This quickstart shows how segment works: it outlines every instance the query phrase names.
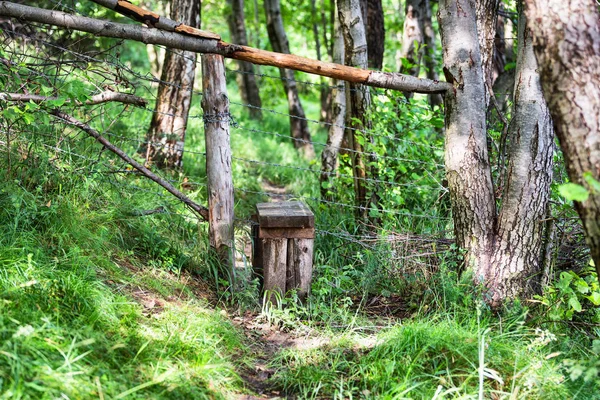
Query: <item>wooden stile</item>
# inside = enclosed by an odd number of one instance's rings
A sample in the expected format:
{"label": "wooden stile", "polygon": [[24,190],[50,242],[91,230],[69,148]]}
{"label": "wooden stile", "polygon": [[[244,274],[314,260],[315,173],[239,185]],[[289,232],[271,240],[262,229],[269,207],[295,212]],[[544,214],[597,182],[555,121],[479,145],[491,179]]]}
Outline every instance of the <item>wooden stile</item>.
{"label": "wooden stile", "polygon": [[[309,293],[312,278],[314,235],[314,215],[306,205],[299,201],[286,202],[262,203],[257,204],[256,226],[253,230],[254,244],[254,250],[253,265],[257,274],[263,274],[263,291],[278,292],[283,295],[291,290],[296,290],[300,299],[304,300]],[[274,294],[269,299],[274,305],[276,298]]]}

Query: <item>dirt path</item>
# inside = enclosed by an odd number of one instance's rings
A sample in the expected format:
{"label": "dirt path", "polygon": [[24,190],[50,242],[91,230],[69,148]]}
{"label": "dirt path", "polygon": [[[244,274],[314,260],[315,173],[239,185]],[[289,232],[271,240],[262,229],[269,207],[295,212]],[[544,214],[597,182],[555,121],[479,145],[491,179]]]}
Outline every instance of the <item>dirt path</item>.
{"label": "dirt path", "polygon": [[250,352],[256,354],[255,361],[253,368],[241,372],[240,375],[250,389],[259,396],[243,395],[237,399],[271,399],[290,398],[274,388],[269,381],[276,371],[269,367],[270,362],[276,357],[279,352],[285,349],[292,349],[305,350],[322,346],[328,344],[330,339],[317,334],[314,330],[307,328],[302,331],[285,332],[265,321],[261,316],[247,314],[242,317],[234,317],[232,322],[243,331],[248,340]]}

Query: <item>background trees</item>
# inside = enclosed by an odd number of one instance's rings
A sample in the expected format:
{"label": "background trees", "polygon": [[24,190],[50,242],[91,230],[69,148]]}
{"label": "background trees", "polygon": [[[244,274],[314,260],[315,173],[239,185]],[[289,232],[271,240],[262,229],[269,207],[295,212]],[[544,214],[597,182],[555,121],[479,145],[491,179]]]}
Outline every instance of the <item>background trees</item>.
{"label": "background trees", "polygon": [[[162,71],[153,118],[150,124],[144,149],[146,160],[160,167],[177,168],[182,167],[185,137],[195,78],[197,54],[193,52],[167,49],[162,67]],[[171,19],[199,29],[201,19],[200,0],[174,0],[171,6]]]}
{"label": "background trees", "polygon": [[[254,73],[254,66],[250,63],[242,61],[238,61],[238,67],[240,72],[237,79],[242,101],[246,104],[250,104],[249,111],[252,118],[261,119],[262,117],[261,102],[259,90]],[[227,16],[232,42],[241,45],[248,45],[246,30],[244,7],[244,0],[228,0],[228,4],[230,8]]]}
{"label": "background trees", "polygon": [[[280,73],[282,78],[282,83],[286,93],[289,107],[291,136],[294,140],[294,146],[309,159],[314,157],[314,150],[311,140],[311,136],[306,119],[306,116],[299,97],[293,71],[281,68]],[[275,52],[290,54],[289,43],[285,31],[281,14],[281,8],[279,0],[265,0],[264,4],[267,20],[267,29],[271,46]]]}

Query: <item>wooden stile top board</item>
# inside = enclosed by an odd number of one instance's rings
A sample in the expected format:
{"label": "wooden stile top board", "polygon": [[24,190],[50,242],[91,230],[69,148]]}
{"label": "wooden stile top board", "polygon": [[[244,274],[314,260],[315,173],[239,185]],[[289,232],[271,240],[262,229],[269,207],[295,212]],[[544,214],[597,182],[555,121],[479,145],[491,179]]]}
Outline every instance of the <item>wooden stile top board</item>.
{"label": "wooden stile top board", "polygon": [[259,203],[256,205],[259,225],[261,229],[266,228],[314,228],[314,215],[310,209],[303,203],[298,201],[292,201],[290,202]]}

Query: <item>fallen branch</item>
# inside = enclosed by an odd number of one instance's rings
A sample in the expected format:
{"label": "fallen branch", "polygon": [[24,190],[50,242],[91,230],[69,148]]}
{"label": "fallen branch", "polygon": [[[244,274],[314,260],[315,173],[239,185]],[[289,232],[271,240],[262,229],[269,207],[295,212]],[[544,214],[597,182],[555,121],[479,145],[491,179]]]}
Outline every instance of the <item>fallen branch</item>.
{"label": "fallen branch", "polygon": [[[95,105],[108,102],[119,102],[125,104],[132,104],[137,106],[144,107],[147,105],[147,101],[144,99],[135,95],[118,92],[107,91],[93,96],[85,102],[75,101],[75,104],[79,106],[84,105]],[[40,103],[59,99],[56,97],[30,94],[8,93],[0,93],[0,100],[9,101],[20,101],[24,102],[31,101],[35,103]],[[70,99],[65,102],[70,104]]]}
{"label": "fallen branch", "polygon": [[164,188],[185,204],[206,221],[208,218],[208,209],[194,202],[188,197],[177,189],[170,183],[162,179],[147,168],[133,159],[120,149],[111,143],[98,132],[88,125],[65,113],[55,109],[49,112],[67,123],[78,128],[94,138],[107,149],[115,154],[141,173]]}
{"label": "fallen branch", "polygon": [[[42,9],[4,1],[0,1],[0,16],[19,18],[29,21],[58,26],[90,33],[100,37],[108,37],[132,40],[200,53],[209,53],[262,65],[267,65],[301,71],[313,74],[371,86],[408,92],[425,93],[444,93],[454,87],[449,83],[419,78],[404,74],[365,70],[338,64],[324,62],[288,54],[277,53],[229,43],[202,35],[193,36],[188,32],[182,33],[128,24],[123,24],[69,14],[62,12]],[[143,14],[141,20],[150,24],[159,24],[153,20],[158,14],[136,7],[136,11]]]}

